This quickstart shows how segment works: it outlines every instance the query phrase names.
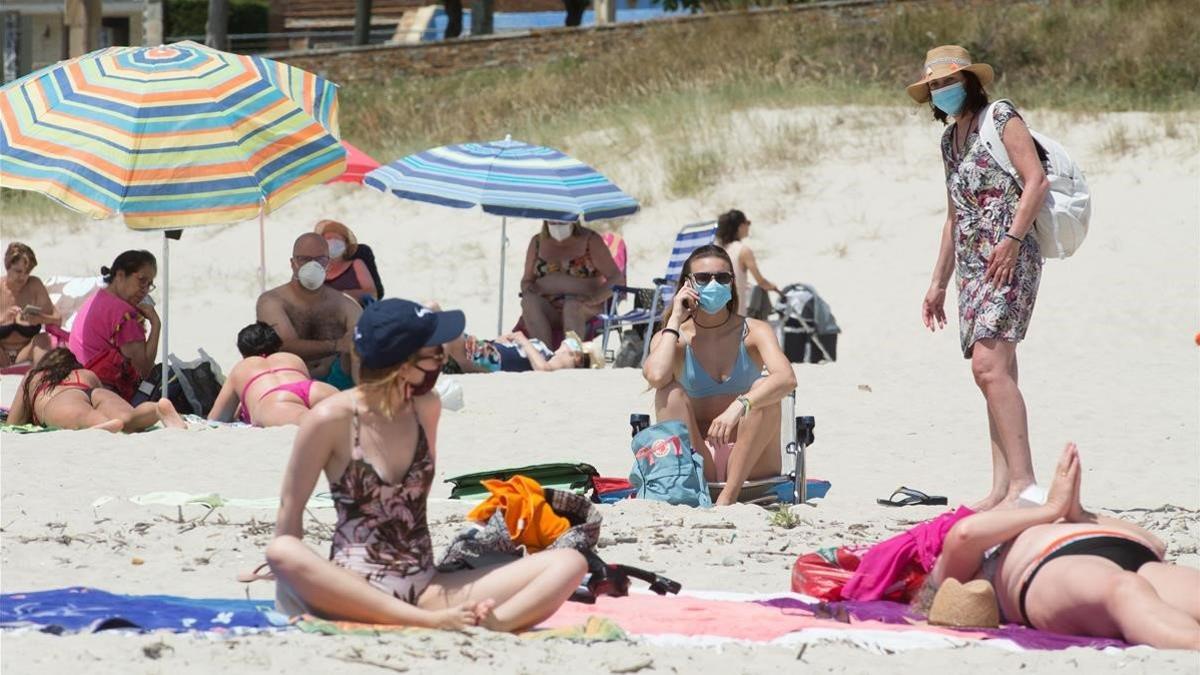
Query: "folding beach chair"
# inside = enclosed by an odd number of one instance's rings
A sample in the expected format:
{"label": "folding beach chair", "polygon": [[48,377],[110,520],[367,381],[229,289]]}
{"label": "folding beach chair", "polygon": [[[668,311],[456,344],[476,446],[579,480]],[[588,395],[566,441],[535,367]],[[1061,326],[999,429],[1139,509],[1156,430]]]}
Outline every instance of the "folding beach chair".
{"label": "folding beach chair", "polygon": [[[654,288],[639,288],[624,286],[613,286],[614,295],[610,305],[613,311],[599,315],[603,323],[602,331],[603,335],[602,346],[607,359],[612,361],[608,344],[612,330],[620,331],[622,325],[644,325],[642,361],[647,356],[654,325],[671,302],[684,262],[694,250],[713,241],[716,233],[716,221],[706,221],[687,225],[676,235],[664,277],[653,279]],[[621,299],[628,295],[634,296],[634,309],[624,313],[616,311]],[[637,299],[649,296],[648,306]]]}
{"label": "folding beach chair", "polygon": [[[795,416],[795,391],[791,391],[781,402],[781,465],[783,472],[778,476],[763,479],[749,480],[744,483],[738,499],[739,503],[766,505],[775,503],[804,504],[810,497],[807,476],[807,449],[815,440],[815,418],[811,416]],[[646,414],[633,414],[630,421],[635,434],[650,425],[651,417]],[[711,498],[715,501],[726,484],[725,482],[708,482]],[[829,484],[819,481],[823,488],[820,493],[813,489],[812,497],[822,497]]]}

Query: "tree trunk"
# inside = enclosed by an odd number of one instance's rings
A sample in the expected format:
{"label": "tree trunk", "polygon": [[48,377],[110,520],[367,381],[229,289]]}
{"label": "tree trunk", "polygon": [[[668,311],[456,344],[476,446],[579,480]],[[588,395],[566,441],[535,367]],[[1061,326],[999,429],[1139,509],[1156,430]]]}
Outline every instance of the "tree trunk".
{"label": "tree trunk", "polygon": [[229,0],[208,0],[208,16],[206,28],[206,45],[216,49],[227,51],[229,47],[228,34]]}
{"label": "tree trunk", "polygon": [[493,26],[494,0],[473,0],[471,22],[471,35],[491,35],[494,31]]}
{"label": "tree trunk", "polygon": [[371,22],[372,4],[372,0],[356,0],[355,5],[355,10],[354,45],[365,45],[369,43]]}

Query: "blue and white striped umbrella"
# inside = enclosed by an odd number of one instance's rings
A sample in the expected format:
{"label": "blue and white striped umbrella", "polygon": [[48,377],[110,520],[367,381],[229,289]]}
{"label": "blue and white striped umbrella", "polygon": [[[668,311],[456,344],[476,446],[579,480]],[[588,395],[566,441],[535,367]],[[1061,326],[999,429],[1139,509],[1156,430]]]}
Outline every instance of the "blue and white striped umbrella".
{"label": "blue and white striped umbrella", "polygon": [[486,213],[502,216],[499,297],[497,333],[503,334],[504,269],[507,244],[506,217],[567,221],[592,221],[631,215],[639,210],[639,203],[594,169],[552,148],[532,145],[506,137],[501,141],[443,146],[404,157],[368,173],[363,180],[364,185],[408,199],[457,208],[470,208],[477,205]]}
{"label": "blue and white striped umbrella", "polygon": [[404,198],[458,208],[468,208],[479,205],[485,212],[500,216],[567,221],[592,221],[630,215],[639,209],[638,203],[596,170],[552,148],[536,146],[507,138],[501,141],[444,146],[407,156],[370,172],[363,181],[365,185]]}

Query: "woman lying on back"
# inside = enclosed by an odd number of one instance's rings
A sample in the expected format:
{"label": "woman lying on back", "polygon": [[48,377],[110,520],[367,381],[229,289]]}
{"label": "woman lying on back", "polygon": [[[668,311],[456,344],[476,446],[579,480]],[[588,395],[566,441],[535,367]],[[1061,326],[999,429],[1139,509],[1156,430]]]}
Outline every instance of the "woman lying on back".
{"label": "woman lying on back", "polygon": [[[277,580],[277,607],[290,615],[310,613],[326,618],[374,623],[458,629],[467,625],[481,625],[495,630],[516,631],[535,625],[555,612],[576,589],[587,569],[583,555],[573,550],[543,551],[499,567],[444,573],[435,570],[426,504],[434,477],[440,400],[432,390],[446,358],[441,345],[463,334],[465,321],[460,311],[438,312],[405,300],[387,299],[366,306],[355,329],[354,344],[358,387],[331,396],[302,420],[284,478],[274,540],[267,549],[267,560]],[[337,522],[328,559],[304,544],[303,514],[321,473],[326,475],[337,510]]]}
{"label": "woman lying on back", "polygon": [[161,421],[167,427],[186,428],[186,424],[168,399],[163,399],[157,402],[146,402],[134,407],[115,393],[103,387],[98,377],[79,363],[68,348],[57,348],[50,351],[24,376],[9,412],[8,423],[19,425],[27,423],[73,430],[95,428],[113,432],[139,432]]}
{"label": "woman lying on back", "polygon": [[1070,443],[1062,454],[1046,504],[1034,507],[991,510],[973,514],[953,524],[917,602],[926,605],[942,582],[951,577],[963,583],[977,578],[989,581],[995,589],[1001,615],[1005,620],[1056,633],[1112,638],[1163,648],[1200,649],[1200,570],[1163,562],[1166,545],[1157,537],[1135,524],[1089,513],[1081,506],[1079,497],[1081,469],[1076,445]]}
{"label": "woman lying on back", "polygon": [[263,322],[257,322],[241,330],[238,335],[238,349],[244,358],[230,372],[209,414],[209,420],[229,421],[233,419],[260,427],[298,425],[302,417],[315,405],[338,391],[334,386],[311,378],[305,362],[297,355],[279,351],[283,341],[271,326]]}

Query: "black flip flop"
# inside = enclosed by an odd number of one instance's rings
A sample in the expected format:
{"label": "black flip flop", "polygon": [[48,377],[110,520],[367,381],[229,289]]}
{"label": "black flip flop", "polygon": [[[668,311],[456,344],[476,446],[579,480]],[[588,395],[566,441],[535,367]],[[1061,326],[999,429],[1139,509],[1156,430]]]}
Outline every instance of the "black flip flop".
{"label": "black flip flop", "polygon": [[[948,504],[947,498],[942,496],[931,496],[918,490],[907,487],[901,486],[894,491],[889,499],[878,499],[876,500],[879,505],[894,507],[899,507],[915,505],[932,506],[943,506]],[[897,495],[903,495],[903,498],[897,500]]]}

